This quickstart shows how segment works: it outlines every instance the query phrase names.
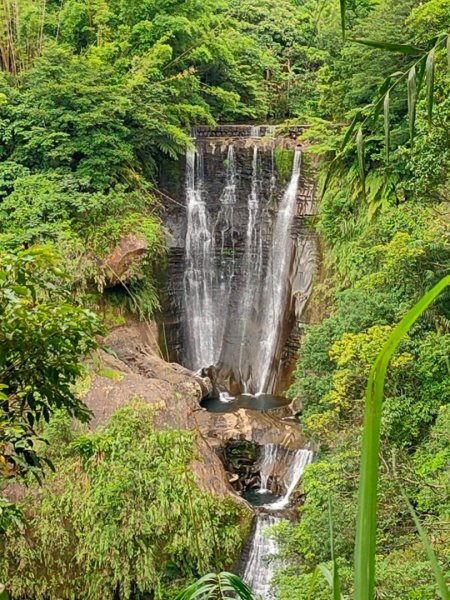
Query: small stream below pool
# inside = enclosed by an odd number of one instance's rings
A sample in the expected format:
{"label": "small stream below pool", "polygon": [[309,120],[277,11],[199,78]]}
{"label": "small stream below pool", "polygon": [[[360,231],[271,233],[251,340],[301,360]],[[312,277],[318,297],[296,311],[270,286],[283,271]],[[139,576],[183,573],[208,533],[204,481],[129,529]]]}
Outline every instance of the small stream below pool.
{"label": "small stream below pool", "polygon": [[[306,448],[292,448],[281,444],[267,443],[258,446],[252,458],[251,442],[248,449],[242,449],[242,463],[247,464],[254,462],[249,468],[250,472],[242,476],[243,483],[239,493],[254,509],[255,514],[251,532],[243,551],[239,572],[243,579],[249,586],[258,600],[275,600],[272,582],[277,568],[282,566],[279,556],[279,551],[275,536],[270,533],[274,526],[292,518],[292,497],[300,481],[305,469],[313,460],[313,451]],[[242,409],[262,411],[272,415],[275,428],[280,417],[277,409],[289,406],[289,400],[283,397],[266,394],[242,394],[235,397],[222,393],[219,397],[205,399],[202,404],[208,411],[221,414],[230,413]],[[244,441],[235,440],[230,443],[230,466],[233,466],[232,459],[239,450],[239,444],[245,444]],[[286,409],[281,414],[290,412]]]}

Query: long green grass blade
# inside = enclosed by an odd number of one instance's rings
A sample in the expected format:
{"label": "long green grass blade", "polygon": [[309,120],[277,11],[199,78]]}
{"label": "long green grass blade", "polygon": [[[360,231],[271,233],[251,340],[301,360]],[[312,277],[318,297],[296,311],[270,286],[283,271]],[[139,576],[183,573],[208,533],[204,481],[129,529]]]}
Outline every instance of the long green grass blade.
{"label": "long green grass blade", "polygon": [[319,572],[320,572],[318,567],[316,567],[313,572],[311,578],[310,588],[308,593],[308,597],[307,600],[314,600],[314,598],[313,594],[315,590],[317,582]]}
{"label": "long green grass blade", "polygon": [[360,38],[349,38],[349,41],[360,44],[368,46],[374,48],[385,50],[411,56],[419,56],[424,54],[424,50],[418,47],[407,44],[402,44],[392,43],[380,41],[371,40]]}
{"label": "long green grass blade", "polygon": [[362,445],[356,538],[354,564],[355,574],[355,600],[374,600],[374,593],[377,507],[378,468],[380,440],[382,403],[384,392],[384,385],[387,367],[392,356],[402,339],[419,317],[450,283],[450,276],[446,276],[435,286],[409,311],[396,327],[383,347],[372,367],[367,385]]}
{"label": "long green grass blade", "polygon": [[413,144],[414,135],[415,119],[416,112],[417,94],[416,69],[414,64],[409,71],[408,76],[407,84],[408,88],[408,112],[409,124],[410,140],[412,146]]}
{"label": "long green grass blade", "polygon": [[365,197],[365,172],[364,149],[364,140],[362,128],[360,125],[356,137],[356,141],[358,161],[358,167],[363,193]]}
{"label": "long green grass blade", "polygon": [[433,107],[434,85],[435,63],[435,50],[434,48],[427,54],[426,65],[426,70],[427,92],[427,109],[428,121],[431,126],[432,120]]}
{"label": "long green grass blade", "polygon": [[444,574],[438,561],[427,534],[422,525],[415,511],[404,490],[401,490],[415,524],[429,561],[432,567],[438,587],[439,593],[443,600],[450,600],[450,590],[446,583]]}
{"label": "long green grass blade", "polygon": [[383,104],[384,110],[384,123],[385,145],[386,161],[389,162],[390,142],[390,91],[388,90],[385,95]]}

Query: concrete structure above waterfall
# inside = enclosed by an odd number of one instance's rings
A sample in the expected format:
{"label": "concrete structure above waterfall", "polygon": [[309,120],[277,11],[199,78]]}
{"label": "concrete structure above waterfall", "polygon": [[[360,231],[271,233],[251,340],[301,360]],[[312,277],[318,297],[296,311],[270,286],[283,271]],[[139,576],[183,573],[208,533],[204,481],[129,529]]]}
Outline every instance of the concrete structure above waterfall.
{"label": "concrete structure above waterfall", "polygon": [[303,312],[311,291],[316,255],[316,238],[307,221],[314,211],[314,173],[310,160],[295,139],[301,128],[294,128],[279,138],[273,126],[227,125],[214,129],[203,127],[193,131],[193,144],[180,164],[177,177],[168,176],[161,183],[163,191],[175,201],[166,203],[165,224],[168,232],[169,258],[167,281],[166,313],[163,318],[164,342],[169,358],[194,370],[215,366],[219,385],[231,393],[276,393],[284,387],[291,370],[301,328]]}

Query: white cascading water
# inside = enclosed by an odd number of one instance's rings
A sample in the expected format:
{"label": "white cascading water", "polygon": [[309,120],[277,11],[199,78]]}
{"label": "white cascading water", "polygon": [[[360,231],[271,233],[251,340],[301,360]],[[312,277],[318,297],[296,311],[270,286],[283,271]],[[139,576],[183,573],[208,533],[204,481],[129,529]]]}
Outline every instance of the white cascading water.
{"label": "white cascading water", "polygon": [[214,364],[218,351],[214,328],[213,276],[214,238],[209,220],[205,202],[202,195],[203,172],[202,155],[193,148],[188,148],[186,158],[187,232],[186,237],[186,251],[184,281],[184,304],[186,312],[186,319],[189,324],[192,334],[189,338],[191,362],[194,368],[201,366],[208,366]]}
{"label": "white cascading water", "polygon": [[266,506],[272,510],[281,510],[289,506],[291,495],[297,486],[303,474],[306,467],[312,462],[313,456],[313,452],[306,449],[300,449],[295,451],[294,456],[284,477],[285,491],[284,495],[278,500]]}
{"label": "white cascading water", "polygon": [[245,392],[249,391],[252,378],[249,359],[252,351],[251,344],[251,338],[248,334],[248,330],[262,276],[262,244],[261,225],[257,222],[260,215],[260,182],[258,170],[258,146],[256,143],[253,149],[251,189],[248,199],[248,216],[244,260],[244,271],[247,275],[240,305],[240,318],[242,330],[239,354],[239,361],[240,373]]}
{"label": "white cascading water", "polygon": [[265,301],[262,322],[264,326],[264,333],[259,346],[255,363],[256,375],[255,379],[258,383],[258,392],[263,393],[273,388],[273,362],[278,343],[288,289],[289,275],[293,245],[291,235],[291,229],[296,212],[296,205],[301,166],[301,151],[298,147],[295,152],[291,179],[281,202],[273,231],[271,253],[264,288]]}
{"label": "white cascading water", "polygon": [[[215,299],[216,312],[214,318],[214,323],[211,324],[214,330],[214,337],[217,347],[215,365],[220,356],[224,339],[224,335],[230,303],[230,295],[232,290],[235,274],[234,216],[234,208],[236,204],[236,183],[237,177],[235,151],[233,144],[229,144],[227,155],[227,163],[226,182],[220,198],[220,209],[216,221],[214,229],[220,232],[221,245],[220,250],[220,268],[218,272],[218,287]],[[226,255],[226,247],[231,249],[231,257]]]}
{"label": "white cascading water", "polygon": [[280,446],[275,444],[265,444],[263,447],[263,451],[262,458],[260,466],[260,474],[261,480],[259,492],[264,493],[268,491],[268,483],[269,477],[273,475],[274,471],[279,459],[279,450]]}
{"label": "white cascading water", "polygon": [[[295,150],[291,179],[275,212],[271,210],[276,191],[274,145],[268,150],[272,152],[272,164],[270,173],[263,169],[262,158],[267,156],[267,149],[259,137],[252,143],[253,152],[250,188],[247,197],[246,217],[239,211],[235,214],[240,192],[247,181],[238,169],[235,146],[231,143],[227,146],[225,183],[221,190],[209,185],[204,173],[216,168],[210,154],[203,151],[201,144],[197,144],[197,150],[188,149],[186,163],[186,191],[187,221],[183,299],[185,319],[186,366],[196,371],[213,365],[232,374],[245,393],[272,393],[276,383],[277,365],[283,321],[290,291],[296,244],[291,234],[295,216],[300,175],[301,151]],[[235,238],[241,245],[235,249]],[[256,128],[253,135],[261,133]]]}
{"label": "white cascading water", "polygon": [[268,529],[273,526],[282,521],[283,519],[274,515],[266,514],[260,514],[255,517],[255,522],[249,555],[243,576],[243,579],[251,589],[255,597],[265,600],[272,600],[274,597],[271,591],[272,580],[276,569],[278,565],[276,558],[278,551],[278,546],[273,536],[268,535]]}
{"label": "white cascading water", "polygon": [[[278,549],[276,541],[272,536],[268,535],[268,528],[280,522],[284,519],[266,512],[257,515],[246,565],[243,577],[244,581],[248,584],[256,596],[260,596],[264,600],[270,600],[274,598],[271,589],[272,580],[276,569],[281,564],[277,559]],[[306,467],[313,460],[313,452],[306,449],[290,451],[280,445],[268,444],[263,447],[263,454],[260,466],[261,482],[260,493],[267,491],[269,477],[273,475],[280,470],[280,463],[287,463],[287,468],[283,478],[285,490],[284,495],[277,501],[267,504],[264,508],[268,511],[278,511],[288,507],[291,495],[298,484]]]}

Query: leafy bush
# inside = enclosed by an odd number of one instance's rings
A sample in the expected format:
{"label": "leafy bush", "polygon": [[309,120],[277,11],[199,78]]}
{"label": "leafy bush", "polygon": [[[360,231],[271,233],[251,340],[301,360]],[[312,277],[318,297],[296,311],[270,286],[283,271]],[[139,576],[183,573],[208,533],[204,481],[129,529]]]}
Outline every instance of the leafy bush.
{"label": "leafy bush", "polygon": [[231,565],[240,549],[244,525],[248,520],[241,507],[226,498],[222,500],[200,488],[190,465],[191,461],[198,458],[195,448],[195,436],[192,432],[170,429],[156,430],[153,423],[155,410],[137,399],[132,404],[117,411],[106,425],[94,433],[71,432],[68,441],[66,428],[53,428],[50,447],[57,472],[49,477],[44,489],[32,487],[26,502],[27,520],[25,529],[10,528],[4,538],[0,571],[13,597],[56,598],[67,599],[82,598],[95,600],[136,597],[145,592],[154,594],[154,598],[169,599],[181,585],[202,572]]}

